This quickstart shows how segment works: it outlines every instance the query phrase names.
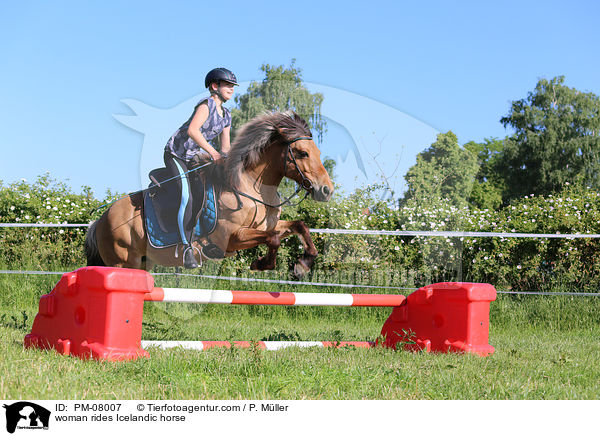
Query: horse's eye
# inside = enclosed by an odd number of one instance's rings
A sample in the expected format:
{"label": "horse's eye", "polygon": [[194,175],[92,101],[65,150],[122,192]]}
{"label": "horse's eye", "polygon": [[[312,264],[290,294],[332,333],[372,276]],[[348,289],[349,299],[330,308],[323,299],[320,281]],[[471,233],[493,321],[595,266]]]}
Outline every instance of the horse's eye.
{"label": "horse's eye", "polygon": [[297,158],[306,158],[310,155],[307,152],[303,151],[298,151],[297,154]]}

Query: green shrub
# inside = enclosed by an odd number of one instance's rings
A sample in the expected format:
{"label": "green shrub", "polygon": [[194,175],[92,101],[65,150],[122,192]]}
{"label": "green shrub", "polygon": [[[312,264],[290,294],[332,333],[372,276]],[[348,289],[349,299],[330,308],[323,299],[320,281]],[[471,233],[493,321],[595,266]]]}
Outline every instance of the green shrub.
{"label": "green shrub", "polygon": [[[489,282],[500,288],[531,290],[567,289],[596,292],[600,284],[600,241],[596,239],[497,238],[360,235],[337,235],[312,233],[319,254],[309,280],[388,286],[414,287],[440,281],[462,281]],[[518,233],[600,233],[600,192],[575,186],[566,186],[560,194],[544,197],[528,196],[498,211],[457,208],[442,200],[437,207],[428,209],[416,206],[395,207],[377,198],[378,186],[371,186],[346,196],[335,194],[330,203],[318,203],[309,199],[297,205],[283,209],[282,219],[303,219],[310,228],[328,228],[370,230],[476,231]],[[23,181],[4,186],[0,181],[0,223],[89,223],[104,211],[96,208],[118,197],[109,192],[104,200],[95,199],[88,187],[80,194],[75,194],[63,183],[58,182],[45,175],[32,184]],[[0,258],[4,268],[47,270],[79,267],[85,264],[83,245],[86,228],[0,228]],[[212,274],[243,276],[249,274],[249,265],[256,257],[265,254],[264,246],[242,252],[217,264],[203,267]],[[290,279],[289,270],[303,250],[298,237],[291,237],[283,243],[278,254],[278,266],[275,272],[253,273],[255,277]]]}
{"label": "green shrub", "polygon": [[[474,238],[465,240],[463,258],[464,269],[468,272],[468,278],[478,281],[488,281],[497,285],[519,289],[548,289],[558,287],[597,292],[600,281],[600,240],[588,238],[553,238]],[[480,211],[473,220],[472,225],[474,231],[559,234],[600,233],[600,193],[587,188],[567,186],[561,193],[544,197],[528,196],[513,203],[498,212]]]}
{"label": "green shrub", "polygon": [[[5,223],[70,224],[86,224],[97,218],[101,212],[96,210],[101,204],[114,198],[113,194],[108,193],[106,199],[102,201],[95,199],[90,187],[84,187],[82,194],[76,194],[65,184],[55,180],[48,173],[31,184],[24,180],[6,185],[0,184],[0,222]],[[0,262],[13,268],[32,268],[46,270],[52,267],[78,265],[85,263],[83,252],[83,243],[86,227],[70,228],[0,228]]]}

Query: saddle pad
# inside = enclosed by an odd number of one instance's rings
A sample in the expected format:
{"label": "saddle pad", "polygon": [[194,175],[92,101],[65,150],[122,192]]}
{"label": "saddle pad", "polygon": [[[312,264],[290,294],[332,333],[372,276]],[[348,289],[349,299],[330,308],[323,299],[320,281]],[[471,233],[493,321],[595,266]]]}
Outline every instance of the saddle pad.
{"label": "saddle pad", "polygon": [[[182,243],[177,225],[171,225],[166,228],[161,225],[161,221],[164,226],[164,220],[159,220],[156,212],[153,198],[150,195],[150,191],[146,190],[144,193],[144,221],[148,240],[154,248],[165,248]],[[194,227],[193,236],[193,240],[198,240],[209,235],[215,230],[217,222],[217,210],[215,190],[213,185],[207,183],[205,194],[204,206]]]}
{"label": "saddle pad", "polygon": [[202,237],[210,235],[215,229],[217,222],[218,211],[214,186],[211,181],[207,180],[205,183],[205,199],[203,208],[200,214],[196,229],[201,236]]}

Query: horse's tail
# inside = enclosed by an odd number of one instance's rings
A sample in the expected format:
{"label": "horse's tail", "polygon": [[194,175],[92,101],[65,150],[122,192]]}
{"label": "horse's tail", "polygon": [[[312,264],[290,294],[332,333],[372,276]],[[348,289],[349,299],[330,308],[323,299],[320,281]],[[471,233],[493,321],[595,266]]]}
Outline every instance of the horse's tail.
{"label": "horse's tail", "polygon": [[85,254],[87,259],[87,266],[106,266],[100,255],[98,248],[96,237],[96,227],[98,223],[98,219],[92,223],[88,229],[85,240],[84,245]]}

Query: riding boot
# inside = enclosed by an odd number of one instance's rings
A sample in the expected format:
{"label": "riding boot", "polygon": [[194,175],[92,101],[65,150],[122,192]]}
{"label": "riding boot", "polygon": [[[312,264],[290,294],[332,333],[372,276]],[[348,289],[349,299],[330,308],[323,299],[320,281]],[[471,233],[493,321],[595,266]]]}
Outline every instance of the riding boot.
{"label": "riding boot", "polygon": [[189,269],[193,269],[198,267],[198,264],[195,258],[194,253],[194,248],[189,244],[184,247],[183,258],[183,264],[184,268]]}

